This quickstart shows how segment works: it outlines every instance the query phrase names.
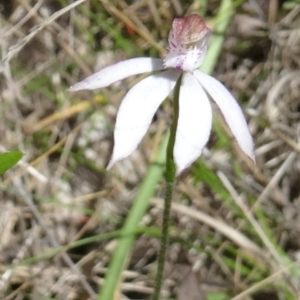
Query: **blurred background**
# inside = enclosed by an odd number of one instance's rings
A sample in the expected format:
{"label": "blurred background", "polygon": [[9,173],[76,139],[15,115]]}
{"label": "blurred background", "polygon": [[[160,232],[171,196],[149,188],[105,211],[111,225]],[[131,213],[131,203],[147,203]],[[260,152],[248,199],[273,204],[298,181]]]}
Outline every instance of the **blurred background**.
{"label": "blurred background", "polygon": [[[162,298],[184,300],[221,300],[234,299],[265,300],[300,299],[300,175],[299,142],[300,126],[300,0],[236,0],[232,1],[136,0],[87,0],[71,7],[74,2],[65,0],[0,0],[0,152],[20,149],[25,154],[20,163],[1,177],[0,190],[0,299],[96,299],[103,286],[105,277],[118,244],[126,220],[132,221],[132,208],[135,201],[146,201],[146,210],[140,210],[132,247],[124,248],[126,263],[115,279],[113,299],[150,299],[153,290],[158,250],[164,189],[163,164],[156,164],[156,173],[148,174],[160,152],[161,145],[172,118],[172,101],[165,101],[155,116],[148,132],[134,154],[120,162],[109,173],[105,169],[111,155],[115,116],[122,97],[137,82],[147,75],[134,76],[99,91],[71,94],[67,92],[68,87],[105,66],[124,59],[141,56],[162,57],[173,18],[192,13],[200,13],[214,33],[209,46],[218,53],[214,61],[206,61],[215,77],[225,84],[242,106],[255,142],[257,165],[253,166],[240,152],[216,107],[213,132],[201,158],[179,178],[175,191],[171,216],[171,237],[167,260]],[[217,26],[225,20],[225,31]],[[137,196],[145,189],[149,191],[143,196]]]}

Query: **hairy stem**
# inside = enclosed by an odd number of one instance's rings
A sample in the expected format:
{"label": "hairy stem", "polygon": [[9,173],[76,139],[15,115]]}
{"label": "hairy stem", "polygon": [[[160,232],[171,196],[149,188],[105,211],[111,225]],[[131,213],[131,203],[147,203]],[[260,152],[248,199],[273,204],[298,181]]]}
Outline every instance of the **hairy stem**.
{"label": "hairy stem", "polygon": [[170,211],[172,199],[173,191],[176,181],[176,167],[174,161],[173,151],[175,142],[176,134],[179,112],[179,93],[182,75],[176,83],[174,95],[173,117],[167,149],[166,168],[165,176],[166,184],[165,196],[164,200],[163,221],[162,227],[160,251],[158,259],[158,263],[156,279],[155,284],[155,289],[152,300],[159,300],[160,296],[163,279],[164,268],[165,264],[166,252],[168,247],[169,239],[169,229]]}

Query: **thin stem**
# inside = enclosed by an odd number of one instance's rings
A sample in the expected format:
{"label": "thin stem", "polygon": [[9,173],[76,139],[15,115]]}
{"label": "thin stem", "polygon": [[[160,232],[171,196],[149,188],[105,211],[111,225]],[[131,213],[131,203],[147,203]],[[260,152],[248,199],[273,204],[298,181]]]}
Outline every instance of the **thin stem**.
{"label": "thin stem", "polygon": [[173,149],[174,149],[179,112],[179,93],[181,81],[182,76],[181,75],[175,86],[173,111],[173,117],[167,149],[166,170],[165,174],[166,186],[163,216],[162,233],[161,238],[160,251],[158,259],[158,263],[154,294],[152,300],[159,300],[163,280],[163,276],[165,263],[166,253],[169,242],[169,227],[170,213],[173,191],[176,181],[176,167],[174,161]]}

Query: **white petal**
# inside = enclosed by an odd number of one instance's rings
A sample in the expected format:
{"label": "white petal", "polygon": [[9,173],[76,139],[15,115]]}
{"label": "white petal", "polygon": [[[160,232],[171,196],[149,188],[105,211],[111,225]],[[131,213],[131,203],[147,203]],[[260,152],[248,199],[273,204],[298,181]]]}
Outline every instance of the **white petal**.
{"label": "white petal", "polygon": [[219,107],[233,135],[241,149],[245,153],[255,162],[255,157],[253,147],[253,140],[248,128],[246,120],[240,107],[234,97],[230,93],[224,85],[214,78],[197,70],[194,71],[194,75]]}
{"label": "white petal", "polygon": [[77,83],[68,89],[72,92],[82,90],[91,90],[105,87],[113,83],[133,75],[160,70],[164,69],[163,68],[163,61],[160,59],[144,57],[135,58],[122,61],[117,63],[106,67],[99,71],[93,74],[82,81]]}
{"label": "white petal", "polygon": [[111,168],[115,163],[117,161],[131,154],[135,150],[151,123],[154,114],[161,103],[172,91],[180,75],[180,72],[176,70],[170,70],[148,77],[137,84],[130,90],[122,101],[118,112],[114,134],[114,148],[111,160],[107,168]]}
{"label": "white petal", "polygon": [[204,59],[206,52],[207,48],[206,46],[200,47],[195,46],[191,47],[190,45],[186,46],[183,45],[177,46],[171,44],[168,49],[164,61],[164,68],[174,68],[185,71],[189,71],[191,72],[199,67],[202,63]]}
{"label": "white petal", "polygon": [[212,124],[212,113],[210,104],[207,95],[197,80],[189,73],[184,73],[182,80],[182,84],[180,88],[179,103],[179,114],[174,152],[174,157],[177,168],[177,174],[178,174],[191,165],[200,155],[209,138]]}

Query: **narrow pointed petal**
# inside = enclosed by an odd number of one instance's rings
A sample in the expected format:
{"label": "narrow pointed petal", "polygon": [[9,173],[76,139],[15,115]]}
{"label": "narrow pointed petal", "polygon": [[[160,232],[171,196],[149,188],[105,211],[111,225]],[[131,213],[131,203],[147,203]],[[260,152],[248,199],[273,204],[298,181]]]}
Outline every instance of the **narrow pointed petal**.
{"label": "narrow pointed petal", "polygon": [[163,61],[160,59],[144,57],[135,58],[122,61],[117,63],[106,67],[99,71],[93,74],[82,81],[77,83],[69,88],[69,92],[75,92],[81,90],[92,90],[105,87],[111,84],[130,76],[153,71],[162,70],[163,68]]}
{"label": "narrow pointed petal", "polygon": [[194,75],[198,80],[203,87],[212,98],[218,106],[224,117],[233,135],[242,151],[250,158],[255,162],[254,146],[252,137],[249,131],[248,126],[242,111],[240,107],[235,99],[227,89],[224,85],[214,78],[197,70],[194,71]]}
{"label": "narrow pointed petal", "polygon": [[122,101],[117,116],[114,134],[114,148],[111,160],[107,168],[111,168],[117,161],[128,156],[134,151],[149,127],[153,117],[160,104],[171,92],[174,88],[177,81],[180,75],[180,72],[176,70],[169,70],[158,74],[148,77],[137,84],[130,90]]}
{"label": "narrow pointed petal", "polygon": [[174,157],[177,169],[177,174],[179,174],[193,163],[201,154],[203,148],[206,144],[209,138],[212,124],[212,115],[211,106],[207,95],[197,80],[189,73],[185,73],[182,79],[182,84],[180,88],[179,101],[179,114],[175,144],[174,149]]}

